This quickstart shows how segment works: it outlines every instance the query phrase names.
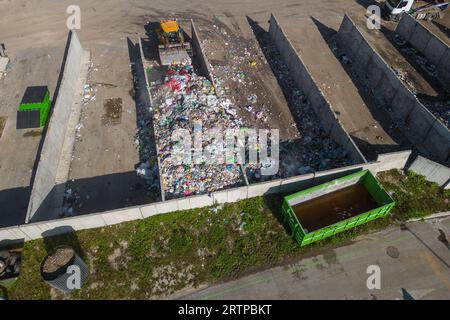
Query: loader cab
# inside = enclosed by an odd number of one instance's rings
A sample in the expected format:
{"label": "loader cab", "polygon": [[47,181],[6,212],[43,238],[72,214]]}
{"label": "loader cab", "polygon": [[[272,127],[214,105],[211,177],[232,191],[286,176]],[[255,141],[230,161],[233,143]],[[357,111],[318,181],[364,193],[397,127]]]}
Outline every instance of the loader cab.
{"label": "loader cab", "polygon": [[169,32],[171,33],[165,33],[164,35],[167,40],[169,44],[175,44],[179,43],[179,40],[178,33],[174,32]]}
{"label": "loader cab", "polygon": [[384,13],[386,17],[390,20],[394,20],[397,21],[401,16],[404,12],[408,12],[411,10],[414,3],[414,0],[386,0],[384,4]]}
{"label": "loader cab", "polygon": [[178,23],[174,20],[166,20],[160,22],[160,28],[161,32],[162,44],[167,45],[173,45],[183,43],[184,40],[180,29]]}

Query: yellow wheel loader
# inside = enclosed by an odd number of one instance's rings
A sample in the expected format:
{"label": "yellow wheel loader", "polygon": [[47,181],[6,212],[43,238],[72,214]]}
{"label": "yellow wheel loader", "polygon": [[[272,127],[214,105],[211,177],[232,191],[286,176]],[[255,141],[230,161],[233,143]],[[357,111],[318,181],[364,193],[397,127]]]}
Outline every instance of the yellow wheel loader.
{"label": "yellow wheel loader", "polygon": [[190,60],[191,46],[189,42],[186,42],[183,36],[183,32],[176,20],[164,20],[160,21],[160,25],[157,31],[159,42],[158,46],[161,65],[181,64],[182,62]]}

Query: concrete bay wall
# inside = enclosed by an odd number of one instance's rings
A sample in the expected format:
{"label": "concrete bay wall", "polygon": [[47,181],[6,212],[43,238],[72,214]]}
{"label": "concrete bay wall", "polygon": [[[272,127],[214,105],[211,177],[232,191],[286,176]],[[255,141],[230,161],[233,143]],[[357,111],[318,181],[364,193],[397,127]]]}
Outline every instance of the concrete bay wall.
{"label": "concrete bay wall", "polygon": [[375,162],[359,164],[345,167],[265,182],[250,185],[216,192],[210,196],[206,195],[193,196],[184,198],[158,202],[140,206],[67,218],[45,221],[10,227],[0,229],[0,242],[15,241],[29,241],[43,237],[43,232],[46,236],[66,233],[70,230],[81,230],[97,228],[147,218],[159,214],[204,207],[216,204],[231,203],[241,200],[270,194],[294,192],[316,185],[362,170],[368,169],[375,174],[379,172],[394,169],[403,169],[409,158],[411,150],[380,155]]}
{"label": "concrete bay wall", "polygon": [[194,22],[191,18],[192,45],[194,56],[197,60],[198,59],[200,66],[202,72],[211,82],[215,89],[215,83],[213,75],[209,61],[204,52],[201,40]]}
{"label": "concrete bay wall", "polygon": [[371,90],[376,97],[381,99],[385,105],[392,119],[397,122],[404,135],[417,147],[420,152],[435,160],[444,164],[450,164],[450,130],[441,122],[424,106],[398,77],[393,69],[389,66],[364,37],[363,34],[349,17],[345,16],[337,35],[338,44],[353,62],[353,69],[357,74],[358,78]]}
{"label": "concrete bay wall", "polygon": [[367,162],[355,143],[346,131],[336,116],[321,90],[317,85],[308,69],[300,56],[280,26],[275,16],[271,15],[270,20],[269,35],[271,39],[275,44],[282,58],[289,69],[291,75],[310,102],[321,122],[323,128],[327,134],[345,150],[354,163],[358,163]]}
{"label": "concrete bay wall", "polygon": [[[153,103],[150,83],[144,62],[145,58],[143,47],[143,43],[142,38],[139,38],[139,57],[134,63],[134,70],[137,81],[137,87],[135,87],[139,95],[139,101],[144,105],[136,105],[136,108],[145,108],[147,111],[149,107],[153,107]],[[160,182],[159,185],[161,197],[162,201],[165,201],[165,192],[163,187],[161,169],[161,162],[159,157],[157,155],[158,174]],[[160,150],[159,145],[155,139],[156,150]],[[153,131],[155,130],[154,125],[152,120]]]}
{"label": "concrete bay wall", "polygon": [[439,164],[435,162],[420,156],[419,155],[409,167],[408,170],[411,170],[421,175],[425,176],[428,180],[436,183],[440,186],[446,189],[450,189],[450,168]]}
{"label": "concrete bay wall", "polygon": [[446,90],[450,92],[450,47],[430,30],[423,26],[421,22],[415,19],[410,14],[403,14],[401,19],[396,28],[395,32],[399,34],[403,39],[409,42],[412,46],[426,57],[428,61],[437,66],[437,77]]}
{"label": "concrete bay wall", "polygon": [[62,206],[64,188],[64,184],[57,184],[58,169],[60,161],[72,111],[72,107],[75,101],[76,95],[82,89],[79,82],[83,61],[83,57],[85,53],[75,32],[70,32],[67,40],[66,49],[63,60],[63,67],[58,88],[54,100],[52,112],[45,136],[33,181],[31,194],[27,212],[26,222],[34,221],[42,216],[46,217],[54,215],[54,211]]}

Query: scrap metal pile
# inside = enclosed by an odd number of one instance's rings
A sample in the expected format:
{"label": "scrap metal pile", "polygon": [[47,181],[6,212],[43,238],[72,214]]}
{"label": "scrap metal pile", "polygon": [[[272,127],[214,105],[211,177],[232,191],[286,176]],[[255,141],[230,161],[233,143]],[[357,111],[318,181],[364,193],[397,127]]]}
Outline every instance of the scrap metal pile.
{"label": "scrap metal pile", "polygon": [[[172,141],[172,133],[178,129],[185,129],[189,131],[191,142],[193,138],[194,126],[197,133],[200,128],[203,132],[212,128],[217,129],[223,133],[228,129],[239,130],[242,125],[242,121],[238,117],[234,106],[229,99],[218,97],[215,93],[214,88],[209,80],[196,74],[191,64],[171,65],[167,70],[164,83],[155,93],[153,99],[155,107],[153,111],[153,119],[155,131],[155,139],[160,165],[161,179],[166,198],[172,198],[212,192],[217,190],[242,184],[242,176],[238,164],[210,163],[206,161],[187,163],[178,157],[173,156],[174,147],[181,141]],[[214,138],[208,139],[204,136],[202,148],[223,148],[223,144],[216,143]]]}

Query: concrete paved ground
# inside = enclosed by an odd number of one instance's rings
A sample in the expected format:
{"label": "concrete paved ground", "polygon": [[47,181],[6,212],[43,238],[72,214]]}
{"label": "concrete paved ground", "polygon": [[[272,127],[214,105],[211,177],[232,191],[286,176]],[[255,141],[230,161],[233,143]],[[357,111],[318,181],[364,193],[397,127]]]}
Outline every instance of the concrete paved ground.
{"label": "concrete paved ground", "polygon": [[26,88],[30,86],[38,86],[45,85],[49,87],[52,100],[60,69],[64,50],[64,44],[60,47],[30,48],[9,52],[11,63],[7,76],[0,80],[0,116],[6,120],[0,139],[0,227],[24,223],[30,192],[30,181],[42,135],[42,129],[26,129],[16,130],[16,113]]}
{"label": "concrete paved ground", "polygon": [[[78,135],[75,143],[67,188],[69,188],[79,196],[82,207],[74,207],[75,214],[82,214],[109,210],[146,203],[146,191],[141,180],[136,174],[135,168],[139,163],[138,147],[135,143],[135,137],[137,125],[130,60],[126,37],[118,38],[93,46],[91,50],[93,65],[88,82],[95,91],[95,100],[83,106]],[[121,99],[122,109],[117,119],[108,118],[105,106],[109,99]]]}
{"label": "concrete paved ground", "polygon": [[[450,217],[447,218],[408,223],[406,228],[393,227],[380,232],[359,237],[350,243],[334,249],[328,249],[314,256],[302,259],[289,265],[274,268],[244,277],[240,279],[186,294],[180,294],[173,298],[184,299],[343,299],[404,299],[411,296],[415,299],[450,299],[450,248],[447,236],[450,234]],[[366,283],[368,278],[367,269],[370,264],[380,266],[381,282],[381,289],[368,290]]]}

